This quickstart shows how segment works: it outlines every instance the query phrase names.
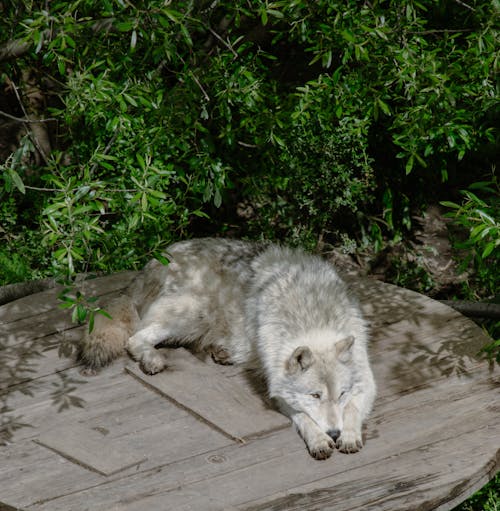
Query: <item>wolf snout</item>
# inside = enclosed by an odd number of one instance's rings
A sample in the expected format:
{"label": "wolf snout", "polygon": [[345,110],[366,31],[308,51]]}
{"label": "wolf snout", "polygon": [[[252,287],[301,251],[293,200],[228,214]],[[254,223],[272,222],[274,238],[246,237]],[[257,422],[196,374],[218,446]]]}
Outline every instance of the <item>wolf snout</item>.
{"label": "wolf snout", "polygon": [[339,429],[329,429],[327,432],[328,435],[332,438],[335,443],[340,436],[341,432]]}

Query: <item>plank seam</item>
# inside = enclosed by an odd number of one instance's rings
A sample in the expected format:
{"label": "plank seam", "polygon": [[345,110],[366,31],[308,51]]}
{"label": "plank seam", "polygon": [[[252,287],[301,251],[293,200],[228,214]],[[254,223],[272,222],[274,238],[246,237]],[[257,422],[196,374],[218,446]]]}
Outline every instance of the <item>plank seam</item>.
{"label": "plank seam", "polygon": [[237,437],[231,434],[212,422],[208,420],[204,417],[192,409],[186,406],[169,395],[163,392],[155,386],[150,384],[138,376],[132,371],[129,368],[125,367],[125,372],[131,376],[137,381],[146,387],[169,401],[176,406],[190,414],[202,423],[210,427],[227,438],[241,444],[245,444],[246,440],[243,438]]}
{"label": "plank seam", "polygon": [[138,466],[146,460],[143,460],[136,462],[130,464],[113,471],[109,472],[104,472],[60,450],[46,444],[44,442],[37,439],[33,439],[32,441],[37,444],[51,451],[73,463],[81,467],[90,471],[106,477],[111,476],[135,466]]}

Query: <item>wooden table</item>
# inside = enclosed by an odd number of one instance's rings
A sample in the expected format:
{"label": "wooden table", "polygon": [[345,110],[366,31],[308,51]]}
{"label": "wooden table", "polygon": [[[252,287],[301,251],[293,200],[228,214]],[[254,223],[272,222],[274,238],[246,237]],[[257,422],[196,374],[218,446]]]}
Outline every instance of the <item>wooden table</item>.
{"label": "wooden table", "polygon": [[[255,379],[237,367],[214,365],[210,360],[202,361],[183,349],[170,351],[171,370],[152,377],[142,374],[131,360],[122,359],[95,377],[82,377],[73,360],[57,355],[80,337],[84,328],[71,324],[69,313],[58,308],[56,289],[32,295],[0,307],[0,402],[3,445],[0,452],[0,509],[99,511],[126,510],[336,510],[449,510],[484,484],[498,471],[500,458],[500,377],[498,368],[475,356],[488,339],[479,327],[450,308],[413,292],[378,282],[353,278],[350,283],[357,288],[373,330],[371,354],[379,392],[374,411],[366,429],[366,445],[360,453],[347,455],[337,452],[327,461],[314,461],[285,417],[272,410],[264,400]],[[105,294],[119,291],[133,278],[132,272],[88,281],[85,293]]]}

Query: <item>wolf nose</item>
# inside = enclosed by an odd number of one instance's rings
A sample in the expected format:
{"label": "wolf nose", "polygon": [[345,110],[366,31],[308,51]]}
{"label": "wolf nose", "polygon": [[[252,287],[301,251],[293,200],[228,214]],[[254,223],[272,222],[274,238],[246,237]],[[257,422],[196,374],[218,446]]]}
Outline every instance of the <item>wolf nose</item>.
{"label": "wolf nose", "polygon": [[327,434],[336,442],[339,437],[341,433],[339,429],[331,429],[327,431]]}

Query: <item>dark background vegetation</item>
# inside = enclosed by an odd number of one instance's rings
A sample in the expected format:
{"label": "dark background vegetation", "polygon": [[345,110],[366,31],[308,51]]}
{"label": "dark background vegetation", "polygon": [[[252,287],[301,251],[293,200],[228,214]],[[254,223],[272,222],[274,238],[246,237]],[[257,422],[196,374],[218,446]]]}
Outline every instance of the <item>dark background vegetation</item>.
{"label": "dark background vegetation", "polygon": [[[51,275],[71,282],[78,272],[108,272],[139,267],[175,240],[201,234],[276,239],[326,253],[344,254],[367,273],[382,264],[384,278],[438,297],[499,302],[500,197],[495,164],[498,157],[498,26],[500,7],[498,0],[275,1],[259,0],[138,1],[120,0],[6,0],[0,6],[0,285]],[[433,229],[422,236],[430,210],[441,223],[445,212],[452,219],[443,225],[453,244],[452,274],[443,285],[444,270],[432,270],[422,245],[432,252]],[[463,509],[497,509],[471,500]],[[486,325],[494,338],[498,338],[499,324],[491,321]],[[491,355],[498,357],[499,341],[490,346]]]}

